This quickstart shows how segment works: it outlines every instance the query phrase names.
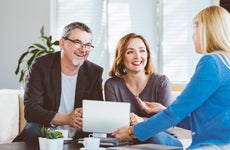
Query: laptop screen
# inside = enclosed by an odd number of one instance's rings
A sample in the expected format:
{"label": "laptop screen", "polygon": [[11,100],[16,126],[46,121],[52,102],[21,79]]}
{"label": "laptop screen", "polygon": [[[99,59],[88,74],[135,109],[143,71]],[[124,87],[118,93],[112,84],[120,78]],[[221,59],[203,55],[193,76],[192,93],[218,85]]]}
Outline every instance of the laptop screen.
{"label": "laptop screen", "polygon": [[120,102],[103,101],[91,100],[83,100],[83,131],[86,132],[100,133],[105,134],[110,133],[123,126],[129,126],[130,122],[129,120],[130,116],[130,103]]}

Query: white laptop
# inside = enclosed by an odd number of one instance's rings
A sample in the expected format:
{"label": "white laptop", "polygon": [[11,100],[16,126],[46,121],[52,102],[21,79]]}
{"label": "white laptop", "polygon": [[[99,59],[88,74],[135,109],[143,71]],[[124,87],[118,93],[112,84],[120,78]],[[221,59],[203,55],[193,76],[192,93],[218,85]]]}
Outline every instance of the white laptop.
{"label": "white laptop", "polygon": [[130,103],[118,102],[105,101],[89,100],[83,100],[83,130],[84,132],[103,133],[110,133],[123,126],[129,126],[130,122]]}
{"label": "white laptop", "polygon": [[[115,146],[116,145],[121,145],[121,143],[115,140],[115,138],[111,139],[114,141],[111,143],[109,143],[108,138],[105,137],[105,135],[110,133],[123,126],[129,126],[130,124],[130,103],[122,102],[101,101],[95,100],[83,100],[83,131],[86,132],[92,132],[94,136],[95,135],[99,137],[104,137],[102,138],[101,139],[101,145],[109,145],[111,144]],[[102,139],[104,139],[107,144],[103,143]]]}

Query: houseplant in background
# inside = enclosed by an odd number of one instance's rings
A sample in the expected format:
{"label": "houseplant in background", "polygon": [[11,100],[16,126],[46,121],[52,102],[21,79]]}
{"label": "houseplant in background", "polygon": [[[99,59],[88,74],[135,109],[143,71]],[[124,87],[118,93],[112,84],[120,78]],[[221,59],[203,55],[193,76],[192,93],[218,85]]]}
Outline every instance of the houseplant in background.
{"label": "houseplant in background", "polygon": [[40,150],[62,150],[63,148],[64,140],[64,136],[63,138],[62,132],[58,131],[59,130],[54,130],[50,128],[42,126],[40,129],[39,134],[40,132],[40,136],[39,139],[38,137],[39,143]]}
{"label": "houseplant in background", "polygon": [[42,28],[40,30],[41,37],[40,37],[42,41],[42,45],[41,43],[34,43],[28,47],[27,51],[26,51],[23,53],[21,55],[18,60],[17,69],[16,67],[15,73],[16,75],[20,74],[19,81],[19,82],[23,84],[25,83],[25,79],[31,65],[34,59],[42,55],[44,55],[48,53],[51,53],[55,51],[55,46],[57,46],[59,45],[59,41],[56,41],[58,40],[52,42],[52,35],[48,36],[44,34],[44,26],[42,26]]}

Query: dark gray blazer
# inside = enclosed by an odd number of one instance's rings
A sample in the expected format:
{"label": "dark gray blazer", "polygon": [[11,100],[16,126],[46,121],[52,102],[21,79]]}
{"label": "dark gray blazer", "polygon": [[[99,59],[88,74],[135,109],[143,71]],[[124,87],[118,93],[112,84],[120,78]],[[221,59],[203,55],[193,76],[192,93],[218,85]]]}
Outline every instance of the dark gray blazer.
{"label": "dark gray blazer", "polygon": [[[34,61],[32,65],[26,81],[24,100],[25,108],[25,119],[29,122],[34,122],[40,124],[48,125],[54,116],[57,112],[59,107],[61,94],[61,77],[60,54],[60,50],[59,52],[51,53],[47,55],[38,58]],[[80,68],[78,75],[76,89],[75,100],[75,104],[74,108],[82,107],[82,99],[92,99],[103,100],[102,91],[102,78],[103,68],[89,61],[85,61],[83,65]]]}

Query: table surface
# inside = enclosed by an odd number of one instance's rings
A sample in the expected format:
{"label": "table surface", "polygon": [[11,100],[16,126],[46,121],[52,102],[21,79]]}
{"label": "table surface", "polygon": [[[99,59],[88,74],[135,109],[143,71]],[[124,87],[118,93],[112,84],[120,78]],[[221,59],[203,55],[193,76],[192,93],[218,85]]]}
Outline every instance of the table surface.
{"label": "table surface", "polygon": [[[0,144],[0,150],[39,150],[39,146],[38,142],[13,142],[15,143]],[[72,142],[69,142],[65,144],[64,143],[63,150],[80,150],[81,146],[82,147],[84,146],[81,144],[79,144],[75,141],[70,141]]]}
{"label": "table surface", "polygon": [[[175,150],[180,148],[174,147],[161,145],[155,144],[141,144],[139,145],[124,146],[120,147],[112,147],[106,148],[104,149],[111,150],[126,150],[130,149],[135,150]],[[38,143],[20,142],[13,142],[15,143],[0,144],[0,150],[39,150],[39,145]],[[84,146],[81,144],[79,144],[75,141],[69,141],[69,142],[64,144],[63,149],[64,150],[79,150]]]}

